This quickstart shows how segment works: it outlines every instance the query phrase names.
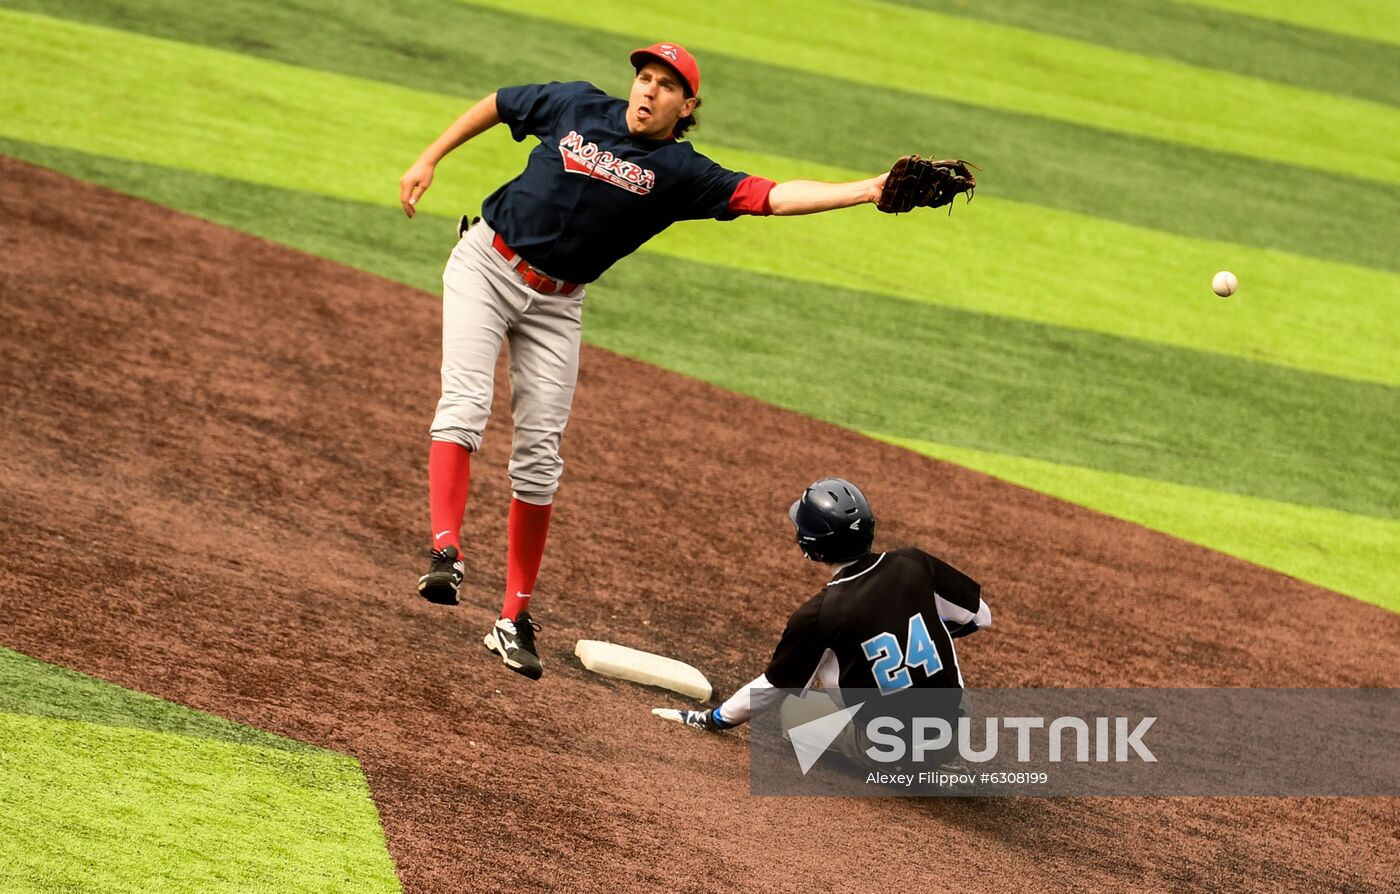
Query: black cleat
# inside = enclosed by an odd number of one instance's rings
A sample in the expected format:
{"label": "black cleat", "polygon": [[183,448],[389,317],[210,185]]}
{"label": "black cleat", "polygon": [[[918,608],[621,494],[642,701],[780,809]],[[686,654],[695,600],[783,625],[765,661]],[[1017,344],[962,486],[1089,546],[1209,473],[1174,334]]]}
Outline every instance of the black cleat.
{"label": "black cleat", "polygon": [[533,680],[538,680],[542,674],[542,665],[538,656],[535,641],[535,632],[541,629],[540,625],[532,621],[527,611],[522,611],[515,621],[503,618],[498,619],[483,641],[486,647],[501,658],[506,667]]}
{"label": "black cleat", "polygon": [[456,547],[450,545],[440,550],[435,550],[430,553],[432,561],[428,572],[419,579],[418,592],[423,598],[432,603],[443,605],[457,605],[459,588],[463,579],[465,566]]}

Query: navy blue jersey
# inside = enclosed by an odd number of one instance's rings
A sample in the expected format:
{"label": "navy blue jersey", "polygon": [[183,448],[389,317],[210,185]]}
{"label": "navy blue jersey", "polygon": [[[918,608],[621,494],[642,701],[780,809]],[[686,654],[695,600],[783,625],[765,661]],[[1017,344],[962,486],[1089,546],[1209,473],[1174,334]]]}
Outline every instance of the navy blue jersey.
{"label": "navy blue jersey", "polygon": [[630,135],[626,120],[627,101],[609,96],[591,84],[581,81],[501,88],[497,93],[497,111],[517,142],[534,135],[541,143],[531,151],[525,171],[493,193],[482,206],[482,217],[516,252],[549,276],[584,283],[597,279],[604,271],[677,220],[736,217],[728,205],[746,174],[726,169],[697,152],[688,142],[640,139]]}

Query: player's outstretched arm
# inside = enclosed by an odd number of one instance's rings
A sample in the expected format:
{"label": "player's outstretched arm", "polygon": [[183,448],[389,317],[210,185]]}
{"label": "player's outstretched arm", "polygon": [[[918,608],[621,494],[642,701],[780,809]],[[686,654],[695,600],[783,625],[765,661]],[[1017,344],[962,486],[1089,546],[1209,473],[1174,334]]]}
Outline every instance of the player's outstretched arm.
{"label": "player's outstretched arm", "polygon": [[[790,617],[766,671],[738,690],[716,708],[707,710],[685,710],[657,708],[652,711],[655,716],[706,731],[722,730],[748,722],[755,714],[778,709],[788,693],[804,688],[797,681],[807,681],[807,686],[823,684],[822,671],[823,659],[827,650],[816,632],[824,593],[820,593],[797,608]],[[786,680],[791,689],[774,687],[773,679]]]}
{"label": "player's outstretched arm", "polygon": [[436,164],[449,153],[467,141],[501,122],[496,102],[496,93],[494,92],[479,101],[464,113],[427,148],[400,179],[401,195],[401,204],[405,213],[410,219],[414,216],[416,203],[431,184]]}
{"label": "player's outstretched arm", "polygon": [[661,719],[680,723],[695,729],[707,731],[718,731],[731,728],[734,724],[726,723],[719,715],[719,708],[700,710],[694,710],[659,708],[654,708],[651,713]]}
{"label": "player's outstretched arm", "polygon": [[844,183],[835,183],[807,180],[792,180],[775,185],[769,194],[768,201],[773,215],[799,215],[816,213],[868,203],[874,203],[879,200],[888,171],[869,179]]}
{"label": "player's outstretched arm", "polygon": [[738,690],[720,705],[712,709],[696,710],[654,708],[652,714],[662,719],[681,723],[696,729],[711,731],[720,731],[744,724],[749,721],[754,713],[775,709],[787,692],[773,688],[766,675],[762,674]]}

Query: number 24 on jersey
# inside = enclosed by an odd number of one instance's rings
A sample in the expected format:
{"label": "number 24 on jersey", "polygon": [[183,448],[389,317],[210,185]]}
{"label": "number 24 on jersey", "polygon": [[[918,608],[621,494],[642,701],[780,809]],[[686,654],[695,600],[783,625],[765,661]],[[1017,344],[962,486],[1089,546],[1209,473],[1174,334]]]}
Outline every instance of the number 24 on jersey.
{"label": "number 24 on jersey", "polygon": [[899,641],[893,633],[886,632],[870,638],[861,644],[866,657],[873,662],[872,673],[882,695],[909,688],[913,683],[909,669],[916,667],[922,668],[926,676],[931,676],[943,668],[942,662],[932,641],[922,613],[909,617],[906,647],[901,649]]}

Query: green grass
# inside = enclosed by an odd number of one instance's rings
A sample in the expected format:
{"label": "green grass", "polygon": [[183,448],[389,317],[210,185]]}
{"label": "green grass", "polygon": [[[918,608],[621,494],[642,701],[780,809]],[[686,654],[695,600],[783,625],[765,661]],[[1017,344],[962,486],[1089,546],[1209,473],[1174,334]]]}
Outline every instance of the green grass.
{"label": "green grass", "polygon": [[[1152,58],[1046,34],[862,0],[715,0],[693,7],[656,7],[638,22],[627,0],[598,0],[585,6],[569,0],[536,0],[531,13],[575,25],[618,31],[644,44],[661,33],[695,51],[724,52],[866,84],[1052,118],[1289,164],[1345,169],[1373,179],[1400,183],[1400,109]],[[890,52],[893,33],[903,45],[937,49],[927,53]],[[477,4],[515,10],[516,0],[477,0]]]}
{"label": "green grass", "polygon": [[[1365,380],[1400,383],[1400,332],[1384,324],[1400,280],[1392,274],[1176,236],[984,197],[949,221],[936,215],[890,218],[862,209],[795,221],[748,220],[721,228],[708,223],[681,226],[651,249],[693,260],[762,272],[777,269],[797,279],[1230,354]],[[458,113],[460,104],[447,97],[190,46],[47,19],[17,17],[15,32],[29,38],[0,67],[0,72],[38,80],[0,130],[14,137],[303,191],[393,206],[397,203],[397,176],[435,130]],[[455,216],[515,172],[524,152],[500,129],[475,142],[446,164],[421,208]],[[713,154],[736,167],[784,179],[801,176],[848,180],[862,172],[799,164],[787,159],[716,147]],[[128,61],[79,94],[64,87],[62,72],[85,57],[113,50]],[[1235,270],[1246,287],[1239,300],[1222,304],[1207,291],[1210,276],[1221,267]],[[349,141],[368,109],[394,110],[394,123]],[[141,85],[158,79],[173,82],[157,105],[146,102]],[[911,277],[911,264],[890,264],[891,253],[932,261]]]}
{"label": "green grass", "polygon": [[[1400,272],[1394,221],[1400,187],[1362,180],[1338,170],[1321,183],[1313,171],[1027,115],[840,80],[709,51],[704,56],[707,97],[698,136],[711,145],[865,172],[879,170],[910,148],[972,158],[985,165],[981,194],[1046,206],[1197,238],[1279,250]],[[293,6],[269,6],[256,0],[235,0],[199,7],[197,16],[181,0],[4,0],[11,5],[317,69],[459,96],[459,107],[504,84],[544,79],[589,79],[616,93],[625,90],[629,72],[623,61],[636,41],[627,37],[441,0],[405,0],[391,8],[365,1],[306,0]],[[143,82],[120,75],[145,46],[112,34],[114,50],[76,60],[93,73],[83,91],[112,77],[131,89],[111,100],[119,106],[145,97]],[[386,126],[393,130],[400,112],[365,99],[338,140],[342,151]],[[0,81],[30,90],[35,70],[51,75],[59,92],[69,77],[71,58],[58,65],[13,66]],[[9,20],[0,32],[0,57],[24,58],[32,24]],[[445,120],[422,124],[417,138],[425,143],[445,126]],[[95,131],[82,131],[76,147],[96,152]],[[328,82],[306,78],[309,102]],[[517,51],[521,46],[550,46],[547,57]],[[480,145],[472,145],[473,165],[483,165]],[[199,75],[175,70],[161,81]],[[1267,44],[1248,53],[1267,58]],[[379,157],[372,165],[407,163]]]}
{"label": "green grass", "polygon": [[[0,121],[4,136],[78,148],[111,156],[217,173],[250,181],[350,198],[373,197],[397,201],[397,176],[418,153],[430,122],[450,121],[462,112],[460,100],[358,79],[313,72],[228,53],[24,14],[0,13],[0,79],[27,87],[8,96]],[[494,170],[504,170],[511,143],[504,131],[496,131],[475,145]],[[93,75],[84,89],[75,90],[68,78],[78,69]],[[456,190],[464,200],[466,191],[448,184],[442,191]]]}
{"label": "green grass", "polygon": [[1214,549],[1356,597],[1389,610],[1400,612],[1400,521],[1274,501],[1015,456],[969,450],[923,441],[870,434],[874,437],[1052,495],[1198,543],[1208,544]]}
{"label": "green grass", "polygon": [[[1311,374],[1211,354],[932,306],[912,310],[906,303],[828,286],[796,283],[770,276],[649,257],[617,268],[602,288],[591,290],[585,325],[593,343],[851,428],[1039,459],[1264,498],[1387,518],[1400,516],[1393,422],[1400,417],[1400,389]],[[663,295],[653,287],[658,281],[670,284]]]}
{"label": "green grass", "polygon": [[96,891],[109,892],[352,892],[401,890],[384,848],[375,810],[356,761],[48,718],[0,714],[0,888],[8,892]]}
{"label": "green grass", "polygon": [[[1393,325],[1400,276],[1281,252],[1187,237],[981,196],[970,207],[956,206],[952,218],[888,217],[863,209],[782,221],[747,218],[721,228],[705,222],[680,224],[649,244],[648,250],[692,260],[900,298],[1189,348],[1373,382],[1400,385],[1400,326]],[[854,179],[860,172],[796,164],[782,159],[717,148],[713,154],[739,169],[769,171],[779,178]],[[1221,268],[1237,273],[1243,290],[1227,302],[1209,290],[1210,278]]]}
{"label": "green grass", "polygon": [[110,892],[396,892],[400,889],[358,761],[172,705],[0,649],[0,889],[9,892],[97,891]]}
{"label": "green grass", "polygon": [[[1226,10],[1188,5],[1172,0],[1061,0],[1051,3],[1033,0],[891,0],[913,7],[1037,31],[1144,55],[1391,105],[1400,105],[1400,78],[1383,75],[1400,67],[1400,47],[1375,41],[1366,32],[1361,39]],[[1367,2],[1369,14],[1378,4]]]}
{"label": "green grass", "polygon": [[1181,0],[1186,3],[1238,12],[1245,14],[1292,23],[1300,26],[1381,41],[1400,44],[1400,7],[1385,0],[1330,0],[1324,4],[1310,0]]}

